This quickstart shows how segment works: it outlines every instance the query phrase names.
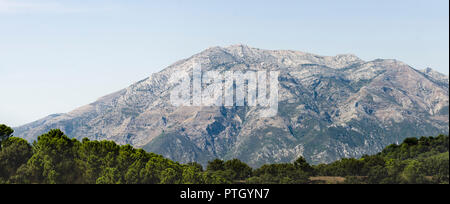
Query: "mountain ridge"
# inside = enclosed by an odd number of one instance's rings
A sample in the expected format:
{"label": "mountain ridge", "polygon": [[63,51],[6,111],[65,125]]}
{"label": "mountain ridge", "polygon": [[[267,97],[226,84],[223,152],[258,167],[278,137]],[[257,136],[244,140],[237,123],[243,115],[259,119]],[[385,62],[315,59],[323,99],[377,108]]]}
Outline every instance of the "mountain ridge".
{"label": "mountain ridge", "polygon": [[[253,166],[259,166],[265,163],[290,161],[304,155],[312,163],[329,162],[345,157],[359,156],[379,151],[386,145],[401,141],[406,137],[413,136],[435,135],[448,132],[448,77],[431,69],[417,70],[402,62],[391,59],[378,59],[371,61],[363,61],[355,55],[349,54],[330,56],[320,56],[304,52],[284,50],[266,50],[240,45],[234,45],[227,47],[212,47],[191,57],[178,61],[159,72],[126,88],[102,97],[98,100],[68,113],[51,116],[16,128],[16,136],[31,140],[53,128],[62,129],[69,137],[112,140],[122,144],[131,144],[181,162],[196,161],[202,163],[215,158],[239,158]],[[193,61],[201,64],[205,71],[213,70],[221,71],[271,70],[280,72],[280,102],[279,113],[276,117],[262,119],[256,116],[260,109],[251,107],[174,107],[168,103],[168,92],[176,85],[169,82],[170,75],[178,71],[191,71]],[[401,132],[412,134],[402,136]]]}

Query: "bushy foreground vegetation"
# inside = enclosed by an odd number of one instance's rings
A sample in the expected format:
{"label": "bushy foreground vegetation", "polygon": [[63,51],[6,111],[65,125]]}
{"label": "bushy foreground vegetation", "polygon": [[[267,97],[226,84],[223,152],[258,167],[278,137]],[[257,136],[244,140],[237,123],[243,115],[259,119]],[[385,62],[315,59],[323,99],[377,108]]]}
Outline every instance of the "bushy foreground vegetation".
{"label": "bushy foreground vegetation", "polygon": [[409,138],[399,145],[390,145],[377,155],[365,156],[359,159],[344,159],[328,164],[323,164],[312,166],[302,157],[292,163],[274,164],[266,165],[254,170],[244,163],[236,159],[227,161],[217,159],[209,162],[205,171],[201,165],[196,163],[180,164],[153,153],[148,153],[141,149],[136,149],[129,145],[118,145],[110,141],[95,141],[70,139],[59,130],[53,130],[38,137],[38,140],[31,145],[23,139],[12,137],[13,130],[5,125],[0,125],[0,183],[85,184],[222,184],[237,183],[260,184],[295,184],[318,183],[398,183],[402,184],[415,183],[449,183],[449,137],[442,135],[435,137]]}

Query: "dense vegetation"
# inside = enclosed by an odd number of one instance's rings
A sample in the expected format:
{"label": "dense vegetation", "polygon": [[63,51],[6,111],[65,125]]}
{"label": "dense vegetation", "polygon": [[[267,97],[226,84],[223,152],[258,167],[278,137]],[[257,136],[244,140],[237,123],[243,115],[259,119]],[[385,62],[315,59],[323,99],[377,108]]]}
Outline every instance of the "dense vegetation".
{"label": "dense vegetation", "polygon": [[152,153],[148,153],[141,149],[136,149],[129,145],[118,145],[110,141],[95,141],[70,139],[59,130],[54,130],[42,135],[31,145],[23,139],[12,137],[13,130],[5,125],[0,125],[0,183],[42,183],[56,184],[61,183],[116,184],[217,184],[238,183],[261,184],[346,183],[449,183],[449,137],[442,135],[435,137],[409,138],[399,145],[390,145],[377,155],[365,156],[359,159],[347,158],[332,163],[312,166],[302,157],[292,163],[274,164],[266,165],[254,170],[244,163],[237,159],[226,161],[217,159],[209,162],[205,171],[199,163],[180,164]]}

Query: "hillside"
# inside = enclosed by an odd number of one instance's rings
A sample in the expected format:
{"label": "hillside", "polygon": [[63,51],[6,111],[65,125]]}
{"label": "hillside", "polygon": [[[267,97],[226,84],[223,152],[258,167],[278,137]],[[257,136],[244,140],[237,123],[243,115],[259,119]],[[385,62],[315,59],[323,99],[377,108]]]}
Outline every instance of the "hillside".
{"label": "hillside", "polygon": [[[16,128],[15,135],[30,141],[52,129],[61,129],[71,138],[80,140],[85,137],[94,140],[110,140],[122,145],[129,144],[183,163],[196,162],[206,165],[208,161],[216,158],[225,159],[238,158],[253,167],[259,167],[267,163],[291,162],[301,156],[305,157],[308,162],[315,164],[330,162],[347,157],[359,157],[365,154],[375,154],[389,144],[402,142],[406,137],[417,137],[428,135],[448,134],[449,126],[449,77],[429,69],[423,70],[415,69],[402,62],[391,59],[379,59],[365,62],[354,55],[323,56],[297,51],[275,50],[264,50],[241,45],[227,47],[213,47],[191,57],[177,62],[157,73],[124,89],[101,98],[97,101],[68,113],[52,115],[32,123]],[[185,107],[175,107],[170,102],[170,92],[179,84],[169,80],[173,74],[179,71],[191,72],[194,63],[200,64],[204,71],[216,71],[220,73],[227,71],[279,71],[279,92],[278,115],[266,119],[258,116],[266,109],[259,107],[240,106],[222,107],[199,106]]]}

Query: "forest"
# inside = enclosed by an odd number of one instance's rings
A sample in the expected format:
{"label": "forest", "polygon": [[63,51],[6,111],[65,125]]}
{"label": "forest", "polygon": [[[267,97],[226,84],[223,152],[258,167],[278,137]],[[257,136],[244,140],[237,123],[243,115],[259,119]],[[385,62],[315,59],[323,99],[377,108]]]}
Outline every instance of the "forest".
{"label": "forest", "polygon": [[360,158],[346,158],[327,164],[311,165],[302,157],[291,163],[266,164],[257,169],[253,169],[243,162],[237,159],[225,161],[218,159],[208,162],[206,168],[196,162],[184,164],[178,163],[159,155],[135,148],[130,145],[119,145],[111,141],[92,141],[86,138],[81,141],[67,137],[62,131],[55,129],[41,135],[31,144],[24,139],[13,137],[14,130],[5,125],[0,125],[0,184],[449,184],[449,135],[440,135],[435,137],[407,138],[400,145],[394,144],[388,146],[376,155],[365,155]]}

